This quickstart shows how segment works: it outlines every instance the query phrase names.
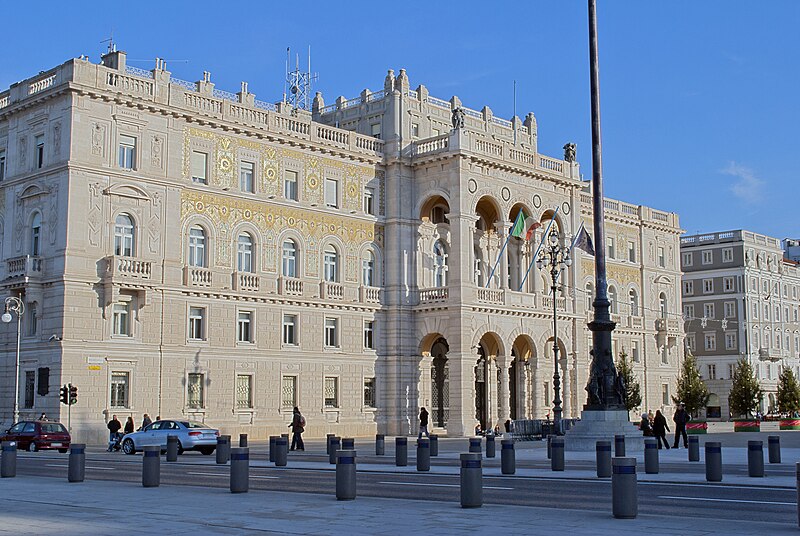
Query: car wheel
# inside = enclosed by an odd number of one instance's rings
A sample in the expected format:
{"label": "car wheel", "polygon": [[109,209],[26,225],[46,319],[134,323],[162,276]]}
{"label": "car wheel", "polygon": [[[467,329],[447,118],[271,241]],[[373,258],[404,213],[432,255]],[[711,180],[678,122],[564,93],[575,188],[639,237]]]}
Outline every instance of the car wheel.
{"label": "car wheel", "polygon": [[180,455],[184,453],[184,450],[180,441],[178,441],[178,451],[177,449],[178,455]]}
{"label": "car wheel", "polygon": [[28,444],[27,450],[30,452],[36,452],[38,449],[37,445],[32,440],[32,442]]}
{"label": "car wheel", "polygon": [[132,455],[136,453],[136,451],[134,443],[131,439],[127,439],[123,442],[122,447],[122,449],[125,454]]}
{"label": "car wheel", "polygon": [[215,448],[213,447],[203,447],[199,449],[202,454],[205,455],[210,455],[214,452]]}
{"label": "car wheel", "polygon": [[60,448],[62,449],[58,449],[58,452],[64,454],[62,453],[67,453],[68,451],[68,449],[64,448]]}

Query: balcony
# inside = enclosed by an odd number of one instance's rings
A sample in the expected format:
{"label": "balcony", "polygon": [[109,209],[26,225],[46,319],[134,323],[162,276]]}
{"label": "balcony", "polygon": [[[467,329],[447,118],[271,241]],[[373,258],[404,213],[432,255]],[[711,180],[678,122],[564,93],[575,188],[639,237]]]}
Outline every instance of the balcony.
{"label": "balcony", "polygon": [[479,303],[483,303],[499,305],[505,305],[505,291],[502,289],[495,289],[479,287],[477,290],[477,294],[476,298]]}
{"label": "balcony", "polygon": [[767,361],[774,362],[780,361],[781,358],[779,354],[775,352],[771,352],[770,348],[759,348],[758,352],[759,360],[763,361]]}
{"label": "balcony", "polygon": [[237,272],[232,273],[232,288],[237,291],[255,292],[259,291],[260,285],[260,280],[257,274],[250,272]]}
{"label": "balcony", "polygon": [[324,299],[333,300],[344,300],[344,286],[340,283],[325,281],[320,282],[320,298]]}
{"label": "balcony", "polygon": [[303,282],[301,279],[289,277],[281,276],[278,281],[278,291],[280,295],[291,296],[303,296]]}
{"label": "balcony", "polygon": [[422,289],[419,290],[419,304],[426,304],[439,303],[447,301],[449,295],[447,287],[434,287],[436,288]]}
{"label": "balcony", "polygon": [[365,303],[373,303],[377,304],[380,303],[380,287],[362,286],[359,289],[359,296],[360,302]]}
{"label": "balcony", "polygon": [[679,333],[679,320],[674,318],[658,318],[655,323],[656,331],[661,332]]}
{"label": "balcony", "polygon": [[112,256],[106,257],[106,276],[114,280],[127,281],[150,281],[152,278],[152,262],[150,261],[134,257],[124,256]]}
{"label": "balcony", "polygon": [[203,287],[207,288],[212,286],[212,271],[206,268],[193,266],[184,266],[184,285],[189,286]]}
{"label": "balcony", "polygon": [[34,256],[26,255],[20,257],[12,258],[7,261],[7,279],[23,279],[26,281],[33,279],[38,279],[42,277],[43,262],[43,258],[39,256]]}
{"label": "balcony", "polygon": [[[553,310],[553,299],[552,295],[542,295],[541,299],[542,301],[541,306],[545,309],[551,311]],[[556,309],[562,311],[566,311],[566,298],[562,297],[556,297]]]}

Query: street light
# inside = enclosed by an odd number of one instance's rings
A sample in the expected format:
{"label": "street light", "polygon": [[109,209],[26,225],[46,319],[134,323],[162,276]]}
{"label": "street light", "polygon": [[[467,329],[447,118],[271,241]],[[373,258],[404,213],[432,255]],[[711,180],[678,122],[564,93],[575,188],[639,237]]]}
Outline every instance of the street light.
{"label": "street light", "polygon": [[5,311],[0,318],[3,323],[9,323],[13,320],[12,312],[17,314],[17,340],[16,349],[15,372],[13,412],[13,423],[17,423],[19,419],[19,407],[18,403],[20,356],[21,320],[25,309],[23,301],[19,298],[14,296],[10,296],[5,299]]}
{"label": "street light", "polygon": [[561,435],[561,420],[562,412],[560,390],[559,360],[558,355],[559,351],[557,329],[557,303],[556,294],[558,277],[565,268],[571,266],[572,262],[569,253],[569,248],[559,244],[559,237],[555,227],[552,228],[548,238],[548,244],[541,250],[536,266],[540,269],[549,267],[551,279],[551,288],[553,299],[553,319],[554,341],[553,345],[554,361],[554,373],[553,377],[554,395],[553,403],[554,431],[556,435]]}

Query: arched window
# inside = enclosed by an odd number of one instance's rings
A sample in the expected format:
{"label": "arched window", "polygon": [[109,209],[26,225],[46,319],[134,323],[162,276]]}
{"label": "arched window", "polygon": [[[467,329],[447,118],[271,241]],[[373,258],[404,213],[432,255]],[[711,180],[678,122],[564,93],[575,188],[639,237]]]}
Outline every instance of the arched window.
{"label": "arched window", "polygon": [[473,268],[474,274],[474,281],[477,286],[481,287],[484,285],[482,253],[479,247],[474,247],[474,264]]}
{"label": "arched window", "polygon": [[437,205],[432,208],[431,214],[431,220],[433,224],[447,223],[446,217],[446,213],[447,207],[442,205]]}
{"label": "arched window", "polygon": [[332,245],[327,245],[324,251],[323,258],[324,280],[328,282],[337,282],[338,278],[338,261],[339,259],[337,249]]}
{"label": "arched window", "polygon": [[206,267],[206,234],[203,228],[199,226],[193,226],[189,232],[189,253],[188,260],[190,266],[201,267]]}
{"label": "arched window", "polygon": [[33,217],[31,225],[31,256],[39,256],[41,253],[40,249],[41,247],[41,214],[37,212]]}
{"label": "arched window", "polygon": [[593,306],[594,294],[594,288],[592,282],[587,282],[585,289],[586,299],[586,309],[591,310]]}
{"label": "arched window", "polygon": [[114,239],[114,255],[121,256],[134,256],[134,224],[132,218],[127,214],[120,214],[115,218]]}
{"label": "arched window", "polygon": [[253,272],[253,241],[251,236],[247,233],[243,233],[238,236],[237,243],[237,271],[242,272]]}
{"label": "arched window", "polygon": [[667,318],[667,312],[668,304],[666,295],[663,292],[659,294],[659,304],[660,316],[663,318]]}
{"label": "arched window", "polygon": [[608,287],[608,298],[610,302],[610,313],[618,313],[618,297],[616,289],[613,285]]}
{"label": "arched window", "polygon": [[444,287],[447,283],[447,250],[445,245],[441,240],[437,240],[433,246],[434,268],[434,287]]}
{"label": "arched window", "polygon": [[283,243],[282,264],[282,275],[285,277],[297,278],[297,249],[296,244],[293,240],[289,239]]}
{"label": "arched window", "polygon": [[375,254],[371,251],[367,251],[362,261],[362,282],[364,286],[376,286],[375,269]]}
{"label": "arched window", "polygon": [[635,316],[639,316],[639,303],[638,294],[635,289],[631,288],[629,292],[630,315]]}

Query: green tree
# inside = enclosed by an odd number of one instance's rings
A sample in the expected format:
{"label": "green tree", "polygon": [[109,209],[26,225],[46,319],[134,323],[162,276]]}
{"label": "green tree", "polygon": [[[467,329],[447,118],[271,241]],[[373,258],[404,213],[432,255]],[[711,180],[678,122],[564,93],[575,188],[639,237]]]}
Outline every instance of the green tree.
{"label": "green tree", "polygon": [[684,403],[686,411],[694,417],[697,417],[699,411],[707,406],[710,395],[708,389],[700,374],[696,358],[691,353],[687,352],[686,356],[682,363],[678,378],[676,395],[671,398],[676,405],[681,402]]}
{"label": "green tree", "polygon": [[617,372],[623,379],[626,387],[625,400],[626,408],[629,412],[635,410],[641,406],[642,399],[640,390],[640,386],[634,373],[632,364],[624,350],[620,352],[619,359],[616,364]]}
{"label": "green tree", "polygon": [[776,401],[778,412],[792,414],[800,410],[800,386],[790,367],[785,367],[781,373],[777,390],[777,399]]}
{"label": "green tree", "polygon": [[731,391],[729,395],[729,404],[730,410],[733,416],[742,416],[751,417],[763,398],[763,392],[750,364],[744,357],[738,361],[734,371]]}

